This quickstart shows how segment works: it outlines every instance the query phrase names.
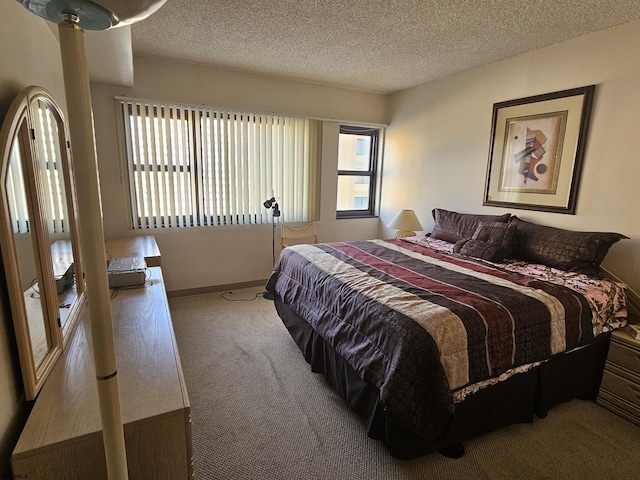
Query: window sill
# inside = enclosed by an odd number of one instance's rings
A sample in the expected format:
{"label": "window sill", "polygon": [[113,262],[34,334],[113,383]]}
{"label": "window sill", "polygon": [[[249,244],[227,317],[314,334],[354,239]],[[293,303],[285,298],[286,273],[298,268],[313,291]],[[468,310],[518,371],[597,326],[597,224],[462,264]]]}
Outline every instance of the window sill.
{"label": "window sill", "polygon": [[364,213],[350,213],[346,214],[342,213],[343,214],[337,214],[336,217],[337,220],[352,219],[378,218],[379,218],[379,216],[374,214]]}

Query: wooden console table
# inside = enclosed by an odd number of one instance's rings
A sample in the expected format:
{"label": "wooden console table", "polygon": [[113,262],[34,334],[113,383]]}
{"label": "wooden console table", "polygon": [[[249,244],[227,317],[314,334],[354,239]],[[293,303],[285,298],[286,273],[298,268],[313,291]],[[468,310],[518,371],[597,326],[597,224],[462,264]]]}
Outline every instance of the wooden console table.
{"label": "wooden console table", "polygon": [[[161,266],[161,255],[154,236],[152,235],[143,235],[141,236],[123,237],[111,238],[105,239],[106,254],[113,258],[143,257],[148,267],[157,267]],[[65,260],[72,259],[72,246],[70,240],[58,240],[51,245],[52,258],[56,259],[61,258]]]}
{"label": "wooden console table", "polygon": [[[129,473],[131,479],[187,479],[192,477],[190,406],[182,371],[160,267],[150,267],[151,275],[143,288],[120,290],[112,300],[112,315],[116,345],[119,386]],[[40,392],[11,458],[13,474],[19,478],[38,479],[107,479],[93,358],[91,353],[89,315],[85,305],[72,338]]]}
{"label": "wooden console table", "polygon": [[114,258],[140,257],[144,257],[148,267],[152,267],[161,266],[161,256],[154,235],[144,235],[142,236],[112,238],[105,239],[105,246],[108,253]]}

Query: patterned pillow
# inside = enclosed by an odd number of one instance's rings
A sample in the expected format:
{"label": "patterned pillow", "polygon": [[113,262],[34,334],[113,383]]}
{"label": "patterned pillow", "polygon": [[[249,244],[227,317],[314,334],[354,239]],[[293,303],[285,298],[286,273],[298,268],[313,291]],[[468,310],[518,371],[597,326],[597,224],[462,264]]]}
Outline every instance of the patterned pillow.
{"label": "patterned pillow", "polygon": [[515,225],[501,222],[480,222],[471,239],[485,241],[490,243],[499,244],[506,248],[512,247],[513,242],[517,227]]}
{"label": "patterned pillow", "polygon": [[539,225],[522,220],[513,215],[509,223],[517,227],[513,253],[513,257],[529,262],[542,264],[563,270],[596,276],[600,275],[599,265],[605,257],[610,247],[621,239],[628,239],[625,235],[607,232],[585,232],[571,231],[553,227]]}
{"label": "patterned pillow", "polygon": [[468,239],[461,239],[454,246],[454,253],[458,253],[464,255],[491,261],[495,261],[493,257],[497,256],[501,249],[500,245],[478,240]]}
{"label": "patterned pillow", "polygon": [[464,239],[470,239],[474,233],[480,222],[496,223],[497,222],[505,223],[509,221],[510,215],[509,213],[502,215],[488,215],[466,214],[436,208],[432,210],[432,213],[435,223],[431,236],[433,238],[443,240],[451,243],[455,243],[459,240]]}
{"label": "patterned pillow", "polygon": [[513,248],[513,243],[517,226],[500,222],[480,222],[471,239],[464,239],[457,241],[454,247],[454,252],[494,262],[498,262],[510,256]]}

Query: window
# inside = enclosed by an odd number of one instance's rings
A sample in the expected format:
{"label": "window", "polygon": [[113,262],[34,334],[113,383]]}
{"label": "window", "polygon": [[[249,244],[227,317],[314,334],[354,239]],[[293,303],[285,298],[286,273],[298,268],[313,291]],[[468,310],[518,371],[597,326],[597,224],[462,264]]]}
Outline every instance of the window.
{"label": "window", "polygon": [[293,222],[313,220],[317,210],[318,187],[317,160],[318,122],[308,119],[217,110],[204,107],[168,104],[120,98],[125,150],[128,173],[133,227],[139,229],[220,225],[272,223],[271,212],[262,205],[265,200],[275,195],[282,212],[281,221]]}
{"label": "window", "polygon": [[377,166],[379,135],[379,129],[375,128],[341,125],[339,137],[338,170],[337,218],[373,216],[375,213],[376,170]]}
{"label": "window", "polygon": [[354,208],[357,209],[367,209],[368,207],[368,197],[354,197]]}

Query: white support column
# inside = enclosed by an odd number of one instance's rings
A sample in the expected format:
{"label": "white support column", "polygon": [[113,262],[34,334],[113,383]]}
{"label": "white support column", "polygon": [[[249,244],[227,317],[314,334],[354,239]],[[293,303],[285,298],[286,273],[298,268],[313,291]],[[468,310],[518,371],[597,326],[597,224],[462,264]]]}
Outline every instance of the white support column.
{"label": "white support column", "polygon": [[72,152],[72,156],[78,202],[78,219],[81,249],[86,278],[86,288],[91,325],[91,335],[98,391],[108,478],[115,480],[128,479],[123,426],[121,417],[119,392],[105,249],[102,211],[89,80],[84,42],[84,32],[74,21],[68,20],[59,25],[59,33]]}

